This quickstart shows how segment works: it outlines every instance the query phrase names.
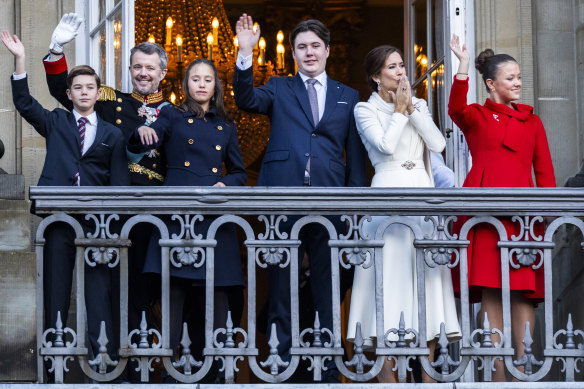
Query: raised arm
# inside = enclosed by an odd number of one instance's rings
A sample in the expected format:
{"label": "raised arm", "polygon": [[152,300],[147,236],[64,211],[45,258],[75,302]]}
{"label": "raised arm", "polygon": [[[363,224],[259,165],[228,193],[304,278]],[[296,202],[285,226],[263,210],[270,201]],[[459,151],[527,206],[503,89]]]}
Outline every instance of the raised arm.
{"label": "raised arm", "polygon": [[25,51],[24,47],[22,43],[16,35],[12,35],[6,30],[1,31],[1,39],[6,48],[12,53],[15,59],[15,67],[14,74],[18,76],[24,75],[26,73],[25,68]]}
{"label": "raised arm", "polygon": [[32,125],[38,133],[44,137],[47,137],[47,124],[50,119],[51,112],[43,108],[30,94],[25,68],[25,50],[23,45],[16,35],[12,35],[4,29],[1,34],[1,39],[6,48],[15,56],[15,71],[11,79],[13,100],[15,107],[24,119]]}
{"label": "raised arm", "polygon": [[236,23],[236,32],[238,40],[238,53],[243,57],[247,57],[253,53],[253,47],[258,43],[260,36],[261,31],[258,24],[256,31],[253,30],[253,22],[252,17],[244,13],[238,20]]}
{"label": "raised arm", "polygon": [[473,127],[473,109],[467,104],[468,82],[469,80],[468,75],[470,60],[468,52],[465,45],[460,46],[460,40],[457,35],[453,35],[450,44],[450,48],[460,61],[457,73],[453,81],[448,106],[448,111],[449,115],[458,127],[465,132]]}
{"label": "raised arm", "polygon": [[73,108],[72,102],[68,99],[66,92],[67,88],[66,80],[68,72],[66,60],[63,54],[63,50],[64,46],[75,38],[83,20],[80,16],[74,13],[68,13],[63,16],[53,32],[49,46],[49,55],[43,59],[43,64],[45,68],[47,84],[51,95],[62,105],[67,109],[71,111]]}
{"label": "raised arm", "polygon": [[254,31],[252,18],[246,14],[243,14],[236,23],[236,31],[238,39],[238,52],[233,79],[233,85],[234,97],[238,108],[248,112],[266,114],[270,112],[276,91],[276,84],[270,79],[266,85],[254,89],[253,64],[253,48],[258,41],[260,36],[260,28]]}
{"label": "raised arm", "polygon": [[452,51],[459,60],[459,66],[457,71],[456,78],[460,80],[467,80],[469,71],[470,57],[468,51],[465,44],[461,46],[460,42],[460,38],[454,33],[450,42],[450,47]]}

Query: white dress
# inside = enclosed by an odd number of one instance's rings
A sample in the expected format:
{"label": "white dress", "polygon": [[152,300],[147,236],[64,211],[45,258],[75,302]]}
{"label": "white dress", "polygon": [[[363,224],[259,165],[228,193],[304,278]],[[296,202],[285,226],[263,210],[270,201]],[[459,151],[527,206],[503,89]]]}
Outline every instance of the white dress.
{"label": "white dress", "polygon": [[[445,139],[434,123],[424,100],[413,98],[415,110],[411,115],[394,113],[394,104],[385,102],[375,91],[367,102],[361,102],[355,106],[355,117],[358,130],[375,171],[371,187],[434,187],[429,151],[440,152],[445,148]],[[397,223],[384,231],[383,265],[384,333],[391,328],[399,328],[400,313],[404,313],[405,327],[418,330],[418,316],[417,281],[415,266],[415,250],[413,246],[414,235],[408,227]],[[447,337],[452,340],[460,338],[461,334],[456,312],[450,269],[444,266],[425,267],[427,340],[432,340],[440,334],[440,324],[444,321]],[[373,345],[376,337],[375,298],[375,276],[374,265],[366,269],[359,265],[355,270],[352,292],[347,337],[350,341],[354,340],[357,321],[361,323],[362,334],[367,346]],[[375,239],[376,230],[385,217],[373,216],[372,221],[365,224],[364,229],[370,239]],[[412,216],[408,219],[419,224],[425,234],[432,233],[432,222],[425,222],[421,216]],[[389,339],[394,342],[398,337],[390,333]]]}

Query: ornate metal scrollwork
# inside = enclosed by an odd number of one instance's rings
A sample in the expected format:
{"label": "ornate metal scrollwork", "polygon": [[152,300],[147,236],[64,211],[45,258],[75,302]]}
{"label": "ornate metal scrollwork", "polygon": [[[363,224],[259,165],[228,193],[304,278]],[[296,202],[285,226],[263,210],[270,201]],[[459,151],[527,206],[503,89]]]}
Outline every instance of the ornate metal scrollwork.
{"label": "ornate metal scrollwork", "polygon": [[533,341],[530,331],[530,324],[528,320],[525,324],[525,333],[523,341],[524,347],[524,353],[520,360],[516,361],[512,361],[514,366],[524,366],[524,372],[527,376],[533,374],[533,366],[542,366],[544,361],[538,361],[535,357],[531,348]]}
{"label": "ornate metal scrollwork", "polygon": [[361,329],[361,323],[357,321],[354,343],[354,353],[353,357],[350,361],[346,361],[345,364],[347,367],[354,366],[357,374],[364,374],[364,366],[373,366],[375,362],[368,360],[363,351],[364,342]]}
{"label": "ornate metal scrollwork", "polygon": [[105,322],[101,321],[100,333],[97,341],[99,345],[99,350],[97,355],[95,359],[89,361],[89,365],[97,368],[98,373],[103,374],[107,374],[107,366],[117,366],[118,362],[111,359],[107,351],[107,344],[110,342],[107,338],[105,327]]}
{"label": "ornate metal scrollwork", "polygon": [[[406,339],[406,335],[413,335],[412,339],[409,343],[409,347],[413,348],[419,346],[419,337],[417,331],[411,328],[406,329],[405,326],[404,312],[402,311],[400,315],[399,328],[391,328],[385,333],[384,337],[385,343],[388,347],[393,348],[402,348],[408,346],[408,342]],[[398,340],[395,342],[391,342],[388,335],[392,333],[398,335]]]}
{"label": "ornate metal scrollwork", "polygon": [[287,367],[289,364],[289,362],[284,362],[278,354],[278,350],[277,347],[279,343],[276,332],[276,324],[272,322],[270,340],[269,338],[268,344],[270,347],[270,354],[266,360],[267,361],[260,362],[261,367],[270,367],[270,374],[274,376],[279,374],[279,369],[282,367]]}
{"label": "ornate metal scrollwork", "polygon": [[445,333],[445,326],[443,322],[440,325],[440,334],[438,342],[440,346],[440,354],[436,361],[429,363],[433,367],[440,367],[441,374],[445,375],[449,373],[450,366],[456,367],[460,365],[460,361],[454,361],[450,356],[448,350],[448,340]]}
{"label": "ornate metal scrollwork", "polygon": [[190,346],[192,343],[189,336],[187,323],[185,322],[183,325],[183,333],[182,338],[180,343],[182,347],[182,354],[179,360],[171,364],[176,368],[183,367],[183,373],[186,375],[192,375],[192,367],[202,367],[203,363],[195,360],[191,353]]}

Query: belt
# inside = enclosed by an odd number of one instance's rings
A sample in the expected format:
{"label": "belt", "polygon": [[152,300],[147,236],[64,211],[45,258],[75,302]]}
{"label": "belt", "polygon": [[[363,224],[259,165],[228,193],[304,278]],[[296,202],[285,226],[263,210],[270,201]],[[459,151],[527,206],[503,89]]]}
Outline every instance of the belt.
{"label": "belt", "polygon": [[162,182],[164,182],[164,176],[152,170],[146,168],[136,163],[129,163],[128,166],[130,172],[148,175],[148,178],[151,179],[153,178],[158,180]]}
{"label": "belt", "polygon": [[385,162],[375,165],[375,170],[377,171],[400,170],[425,169],[424,160],[395,160],[393,161],[389,161]]}

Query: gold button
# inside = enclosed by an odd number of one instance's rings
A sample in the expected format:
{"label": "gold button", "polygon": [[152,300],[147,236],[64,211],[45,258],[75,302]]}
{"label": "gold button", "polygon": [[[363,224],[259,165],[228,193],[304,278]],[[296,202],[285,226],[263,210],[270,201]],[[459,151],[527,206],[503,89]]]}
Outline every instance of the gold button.
{"label": "gold button", "polygon": [[220,145],[216,145],[216,147],[215,147],[217,151],[221,150],[221,146]]}
{"label": "gold button", "polygon": [[187,143],[192,145],[194,142],[194,140],[193,139],[189,139],[188,141],[189,142]]}
{"label": "gold button", "polygon": [[217,173],[218,169],[217,168],[213,168],[211,169],[213,173]]}
{"label": "gold button", "polygon": [[123,109],[119,106],[117,108],[116,106],[116,111],[119,112]]}
{"label": "gold button", "polygon": [[158,166],[155,164],[153,164],[152,167],[155,168]]}
{"label": "gold button", "polygon": [[217,128],[220,132],[223,128],[222,126],[218,126]]}
{"label": "gold button", "polygon": [[189,124],[191,124],[195,121],[191,118],[189,118],[188,121]]}
{"label": "gold button", "polygon": [[121,103],[123,101],[122,98],[118,98],[117,101],[119,103]]}
{"label": "gold button", "polygon": [[187,167],[191,166],[190,165],[190,162],[188,161],[187,161],[183,164]]}
{"label": "gold button", "polygon": [[116,124],[121,124],[122,123],[121,119],[117,119],[116,122]]}
{"label": "gold button", "polygon": [[149,174],[148,177],[149,180],[152,180],[153,176],[152,178],[152,175]]}

